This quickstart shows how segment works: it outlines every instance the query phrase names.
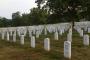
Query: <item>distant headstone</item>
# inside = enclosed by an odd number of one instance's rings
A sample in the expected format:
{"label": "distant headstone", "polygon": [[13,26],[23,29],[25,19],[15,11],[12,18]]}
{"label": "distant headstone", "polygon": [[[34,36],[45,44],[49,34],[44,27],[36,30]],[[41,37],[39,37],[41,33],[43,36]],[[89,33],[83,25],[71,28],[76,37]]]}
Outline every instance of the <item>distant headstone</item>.
{"label": "distant headstone", "polygon": [[62,30],[61,31],[60,29],[59,34],[62,35]]}
{"label": "distant headstone", "polygon": [[72,28],[70,28],[69,31],[69,33],[72,33]]}
{"label": "distant headstone", "polygon": [[31,47],[34,48],[35,48],[35,37],[33,35],[31,38]]}
{"label": "distant headstone", "polygon": [[21,35],[20,40],[21,45],[24,45],[24,35]]}
{"label": "distant headstone", "polygon": [[58,32],[55,32],[54,35],[55,40],[58,40]]}
{"label": "distant headstone", "polygon": [[44,48],[46,51],[50,51],[50,39],[49,38],[45,38],[44,41]]}
{"label": "distant headstone", "polygon": [[40,32],[36,31],[36,38],[39,38],[39,33]]}
{"label": "distant headstone", "polygon": [[34,36],[36,32],[34,29],[33,32]]}
{"label": "distant headstone", "polygon": [[72,41],[72,35],[73,34],[69,33],[67,35],[67,41],[73,42]]}
{"label": "distant headstone", "polygon": [[29,37],[32,37],[32,33],[33,32],[29,31]]}
{"label": "distant headstone", "polygon": [[26,27],[17,27],[17,32],[19,36],[24,35],[25,36],[27,32],[27,31]]}
{"label": "distant headstone", "polygon": [[47,29],[45,27],[44,34],[47,35]]}
{"label": "distant headstone", "polygon": [[4,32],[0,33],[2,34],[2,40],[4,40],[5,34]]}
{"label": "distant headstone", "polygon": [[11,30],[10,32],[10,36],[12,36],[13,35]]}
{"label": "distant headstone", "polygon": [[83,37],[83,30],[80,30],[80,37]]}
{"label": "distant headstone", "polygon": [[13,35],[13,42],[16,42],[16,30]]}
{"label": "distant headstone", "polygon": [[84,31],[87,31],[87,27],[88,26],[84,27]]}
{"label": "distant headstone", "polygon": [[9,33],[7,31],[7,41],[11,40],[9,38]]}
{"label": "distant headstone", "polygon": [[90,28],[88,28],[88,33],[90,33]]}
{"label": "distant headstone", "polygon": [[89,45],[89,35],[84,35],[83,44],[87,46]]}

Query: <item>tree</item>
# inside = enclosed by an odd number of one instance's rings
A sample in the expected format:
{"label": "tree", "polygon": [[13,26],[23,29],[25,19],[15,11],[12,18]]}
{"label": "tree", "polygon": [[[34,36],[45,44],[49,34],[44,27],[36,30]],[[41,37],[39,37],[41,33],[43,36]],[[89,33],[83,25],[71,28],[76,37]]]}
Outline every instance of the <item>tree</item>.
{"label": "tree", "polygon": [[29,14],[24,14],[26,13],[22,14],[22,19],[21,17],[22,23],[21,22],[22,26],[27,26],[31,25],[31,19],[29,19]]}
{"label": "tree", "polygon": [[31,8],[31,11],[29,15],[29,19],[32,19],[30,21],[32,25],[35,24],[35,25],[42,24],[46,24],[47,23],[46,19],[47,21],[47,17],[48,15],[47,10],[37,8],[33,8],[32,10]]}
{"label": "tree", "polygon": [[12,22],[13,26],[20,26],[21,24],[21,17],[20,12],[15,12],[17,13],[12,13]]}
{"label": "tree", "polygon": [[11,20],[4,17],[0,17],[0,27],[7,27],[11,26]]}
{"label": "tree", "polygon": [[35,3],[37,3],[38,8],[39,8],[40,10],[41,6],[43,0],[36,0]]}
{"label": "tree", "polygon": [[[46,5],[47,7],[48,5],[49,9],[52,13],[51,15],[55,17],[53,18],[59,21],[57,22],[61,22],[58,20],[62,20],[64,17],[64,20],[74,22],[74,21],[78,21],[83,18],[87,18],[85,17],[90,16],[90,0],[47,0]],[[38,2],[40,6],[41,5],[41,1],[39,0],[37,0],[37,4]],[[43,1],[44,0],[42,0],[42,1]],[[84,16],[84,14],[85,14],[85,15]],[[51,18],[52,18],[52,17],[51,16]]]}

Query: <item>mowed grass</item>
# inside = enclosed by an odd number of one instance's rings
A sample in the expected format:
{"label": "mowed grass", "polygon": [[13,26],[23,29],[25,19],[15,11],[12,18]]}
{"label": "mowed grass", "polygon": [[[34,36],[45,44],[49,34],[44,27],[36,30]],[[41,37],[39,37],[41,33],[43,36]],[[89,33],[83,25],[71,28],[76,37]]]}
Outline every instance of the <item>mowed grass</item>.
{"label": "mowed grass", "polygon": [[[27,37],[25,37],[25,45],[20,45],[20,41],[18,37],[17,40],[17,42],[15,43],[12,42],[12,40],[11,38],[9,42],[5,39],[6,40],[1,40],[0,38],[0,60],[70,60],[65,58],[64,57],[64,41],[66,41],[67,32],[65,33],[61,36],[59,34],[59,40],[55,40],[54,38],[54,34],[48,34],[47,36],[43,35],[39,35],[41,36],[38,38],[36,38],[36,48],[31,48],[30,43],[30,39],[27,35]],[[75,30],[73,33],[72,49],[72,56],[71,60],[90,60],[90,46],[84,46],[83,43],[83,38],[79,36],[79,35]],[[48,38],[46,37],[50,38],[50,40],[51,50],[49,51],[45,51],[43,47],[44,38]]]}

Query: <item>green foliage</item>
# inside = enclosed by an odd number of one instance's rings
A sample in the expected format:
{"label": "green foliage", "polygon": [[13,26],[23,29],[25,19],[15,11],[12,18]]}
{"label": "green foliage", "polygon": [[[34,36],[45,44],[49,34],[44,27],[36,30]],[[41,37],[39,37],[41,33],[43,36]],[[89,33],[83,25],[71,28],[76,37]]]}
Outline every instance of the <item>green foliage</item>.
{"label": "green foliage", "polygon": [[33,25],[46,24],[47,23],[47,19],[48,15],[47,10],[43,9],[36,8],[32,8],[30,11],[30,13],[26,14],[25,13],[21,15],[20,16],[20,12],[13,13],[12,16],[12,23],[13,25],[11,26],[26,26]]}
{"label": "green foliage", "polygon": [[[53,16],[55,22],[55,20],[58,20],[58,22],[61,22],[64,18],[64,20],[69,21],[79,21],[79,20],[84,18],[89,18],[90,16],[90,0],[47,0],[46,5],[47,6],[48,6],[50,11],[52,12],[51,16]],[[40,3],[39,5],[41,5],[43,4],[39,2],[42,2],[39,0],[37,0],[36,4],[37,2],[37,4]],[[51,18],[52,20],[52,17],[50,17]],[[41,1],[43,2],[43,0]],[[59,21],[60,19],[61,21]],[[47,7],[46,6],[46,8],[47,8]],[[87,16],[88,16],[89,17],[87,17]],[[56,22],[57,22],[57,21],[56,21]]]}
{"label": "green foliage", "polygon": [[11,20],[10,19],[2,18],[1,16],[0,21],[0,27],[6,27],[11,26]]}
{"label": "green foliage", "polygon": [[37,8],[33,8],[32,10],[31,8],[31,13],[29,15],[29,19],[30,17],[32,24],[31,22],[32,26],[34,23],[35,25],[42,24],[46,24],[47,22],[47,17],[48,15],[47,10]]}
{"label": "green foliage", "polygon": [[20,26],[22,21],[21,22],[21,17],[20,12],[15,12],[17,13],[13,13],[12,16],[12,22],[13,26]]}

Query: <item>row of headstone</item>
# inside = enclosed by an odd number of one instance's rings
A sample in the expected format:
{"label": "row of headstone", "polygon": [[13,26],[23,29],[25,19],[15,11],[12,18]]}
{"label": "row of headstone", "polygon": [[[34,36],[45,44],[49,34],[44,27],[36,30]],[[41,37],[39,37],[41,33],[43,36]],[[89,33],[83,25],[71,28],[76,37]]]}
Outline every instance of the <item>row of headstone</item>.
{"label": "row of headstone", "polygon": [[[30,26],[29,27],[28,29],[29,35],[31,38],[31,47],[35,48],[35,36],[34,38],[33,34],[36,34],[36,38],[39,38],[39,34],[40,36],[43,32],[44,30],[44,34],[47,35],[47,32],[51,33],[54,32],[54,36],[55,40],[58,40],[58,36],[59,34],[62,35],[62,33],[63,33],[69,29],[69,31],[67,35],[67,41],[64,42],[64,56],[67,58],[71,58],[71,49],[72,35],[72,26],[71,29],[69,24],[63,25],[58,27],[59,24],[53,26],[52,25],[40,26],[39,27],[35,26],[34,27]],[[14,30],[10,30],[10,31],[6,29],[8,28],[2,28],[0,32],[1,32],[2,36],[2,38],[3,40],[6,34],[7,36],[7,41],[9,41],[10,40],[9,36],[13,36],[13,42],[16,42],[16,38],[14,37],[16,37],[16,33],[18,33],[18,35],[20,38],[21,44],[24,45],[24,38],[26,35],[27,31],[27,27],[17,27],[16,30],[12,31]],[[79,36],[83,37],[83,44],[87,46],[89,45],[89,35],[84,34],[84,30],[81,28],[85,28],[85,26],[83,27],[79,25],[80,26],[76,26],[74,27],[76,31],[77,29],[77,32],[81,35]],[[47,37],[44,41],[44,49],[48,51],[50,51],[50,39],[48,38]],[[90,28],[86,28],[86,31],[88,29],[89,32],[89,29]]]}
{"label": "row of headstone", "polygon": [[[17,27],[0,28],[0,32],[3,40],[5,39],[5,34],[7,38],[7,42],[8,41],[10,40],[10,36],[14,37],[13,38],[13,42],[16,42],[16,39],[17,33],[20,38],[20,44],[23,45],[24,45],[24,37],[26,36],[27,32],[29,32],[29,36],[31,39],[31,47],[34,48],[35,48],[35,38],[39,38],[39,37],[43,32],[44,30],[44,35],[47,35],[49,31],[49,33],[54,33],[54,36],[55,40],[59,40],[58,36],[59,38],[59,35],[62,35],[65,31],[69,30],[68,34],[67,35],[67,41],[64,42],[64,57],[69,58],[71,58],[71,49],[72,35],[72,25],[68,23],[63,23],[65,24],[61,23],[63,24],[52,24],[46,25],[32,26]],[[89,35],[85,34],[84,35],[84,31],[86,31],[90,32],[89,24],[88,26],[87,23],[82,23],[78,22],[80,23],[76,23],[74,27],[76,31],[80,34],[80,37],[83,37],[83,43],[85,46],[89,46]],[[44,43],[44,49],[48,51],[50,51],[50,39],[49,38],[45,38]],[[33,36],[34,35],[36,36]]]}
{"label": "row of headstone", "polygon": [[[81,22],[81,26],[79,21],[79,24],[75,25],[74,28],[79,34],[81,38],[82,36],[83,38],[82,42],[83,40],[83,45],[88,46],[89,46],[89,35],[84,33],[84,32],[88,32],[89,34],[90,30],[89,26],[86,22],[86,24],[83,23],[83,27]],[[71,58],[71,48],[72,36],[71,38],[72,34],[70,32],[72,32],[70,28],[69,30],[69,33],[67,35],[67,41],[64,42],[64,57],[69,58]],[[89,23],[90,23],[90,22],[89,21]]]}
{"label": "row of headstone", "polygon": [[24,37],[26,36],[27,32],[29,32],[29,36],[30,38],[34,35],[37,37],[35,38],[39,38],[39,37],[43,32],[44,30],[44,34],[47,35],[47,32],[51,33],[55,32],[54,33],[55,40],[58,40],[58,36],[59,34],[62,35],[62,33],[63,33],[69,29],[70,25],[69,23],[62,23],[58,24],[54,24],[44,25],[34,26],[30,26],[16,27],[12,27],[4,28],[0,28],[0,32],[2,36],[2,39],[6,38],[5,37],[5,35],[7,35],[7,39],[9,42],[10,38],[8,37],[13,36],[13,40],[15,43],[17,34],[20,38],[21,45],[22,44],[24,44]]}
{"label": "row of headstone", "polygon": [[90,32],[90,21],[87,21],[83,22],[75,22],[75,27],[83,28],[85,30],[83,31],[88,31],[89,34]]}
{"label": "row of headstone", "polygon": [[[67,35],[67,41],[64,42],[64,57],[71,59],[71,48],[72,36],[72,26],[69,30],[69,33]],[[89,46],[89,35],[88,34],[84,34],[84,32],[81,27],[75,27],[77,26],[73,27],[76,29],[74,30],[78,30],[77,31],[80,35],[80,37],[83,37],[83,43],[85,46]]]}
{"label": "row of headstone", "polygon": [[76,27],[75,25],[74,29],[79,33],[80,37],[84,37],[83,36],[84,31],[79,27]]}
{"label": "row of headstone", "polygon": [[75,27],[74,25],[74,29],[80,34],[80,37],[83,37],[83,45],[88,46],[89,46],[89,36],[90,35],[86,34],[90,32],[90,27],[89,29],[90,23],[90,22],[76,22]]}
{"label": "row of headstone", "polygon": [[[54,33],[54,38],[55,40],[59,40],[59,35],[62,35],[64,32],[69,30],[68,36],[67,37],[67,41],[64,42],[64,56],[67,58],[71,58],[71,48],[72,34],[72,29],[71,27],[70,29],[71,25],[70,23],[62,23],[58,24],[52,24],[44,25],[34,26],[30,26],[16,27],[1,28],[0,27],[0,31],[2,38],[3,41],[5,39],[5,35],[8,42],[10,40],[10,36],[12,36],[13,40],[11,41],[16,42],[17,39],[16,38],[17,34],[20,38],[20,44],[23,45],[25,44],[24,38],[28,32],[30,39],[31,37],[30,43],[31,41],[31,47],[34,48],[35,48],[36,43],[35,45],[35,40],[37,37],[38,39],[40,35],[43,34],[44,31],[44,35],[47,35],[49,31],[49,33]],[[46,51],[50,51],[50,39],[49,38],[45,38],[44,41],[44,48]]]}
{"label": "row of headstone", "polygon": [[[64,57],[70,59],[71,59],[71,41],[65,41],[64,44]],[[50,51],[50,39],[49,38],[45,38],[44,43],[44,48],[46,51]]]}

